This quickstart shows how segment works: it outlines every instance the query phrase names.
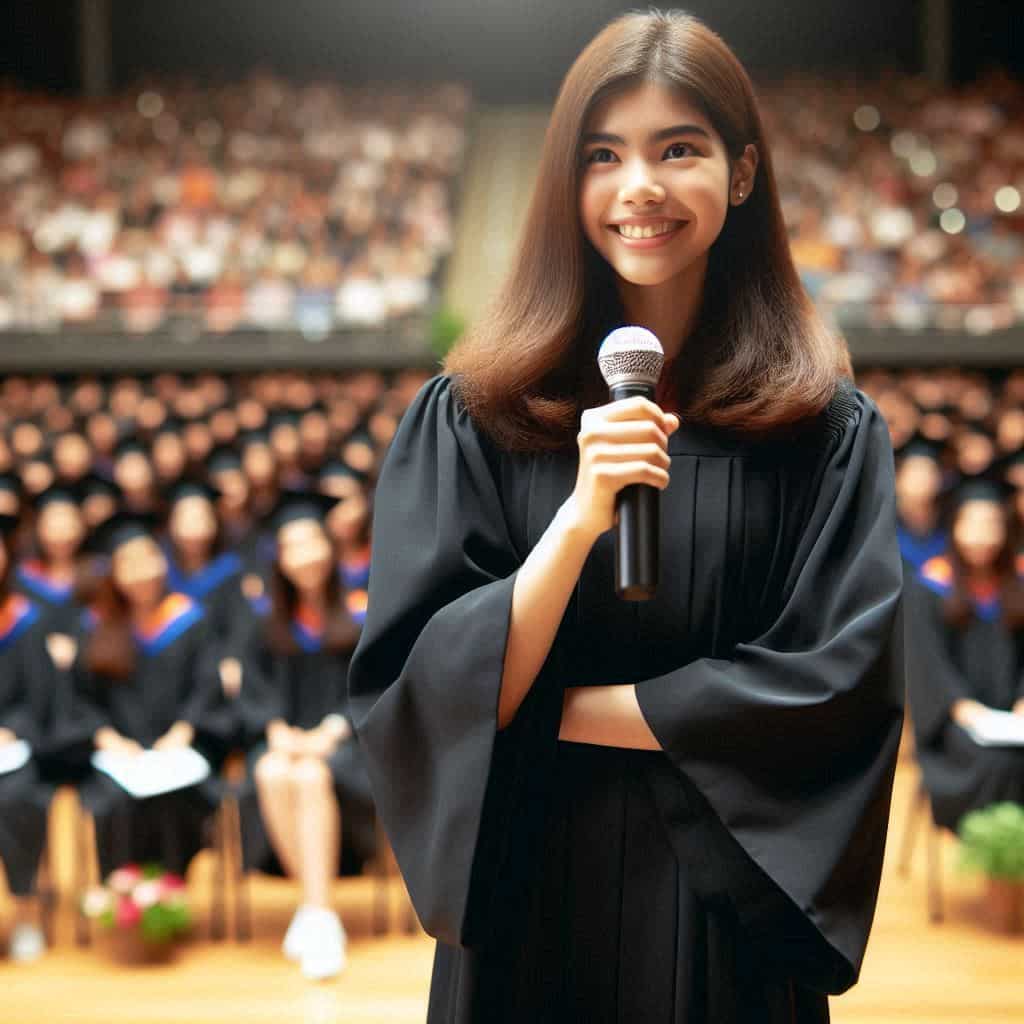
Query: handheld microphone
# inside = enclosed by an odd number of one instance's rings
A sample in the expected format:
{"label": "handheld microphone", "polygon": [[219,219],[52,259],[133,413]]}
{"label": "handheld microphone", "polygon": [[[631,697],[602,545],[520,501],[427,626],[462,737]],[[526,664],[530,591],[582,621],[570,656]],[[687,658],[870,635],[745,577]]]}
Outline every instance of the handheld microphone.
{"label": "handheld microphone", "polygon": [[[660,493],[656,486],[632,483],[621,489],[616,497],[615,552],[615,584],[617,597],[633,601],[648,600],[654,596],[659,579]],[[640,395],[653,401],[664,362],[663,348],[655,335],[644,327],[626,326],[611,331],[601,344],[598,355],[600,371],[609,388],[610,400],[616,401]]]}

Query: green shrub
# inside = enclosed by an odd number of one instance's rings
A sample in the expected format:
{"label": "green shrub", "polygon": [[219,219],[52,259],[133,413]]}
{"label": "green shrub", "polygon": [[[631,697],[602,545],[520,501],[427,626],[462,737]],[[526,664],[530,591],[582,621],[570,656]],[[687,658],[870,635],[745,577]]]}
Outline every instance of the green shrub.
{"label": "green shrub", "polygon": [[1024,881],[1024,807],[1012,802],[1002,802],[966,814],[959,823],[958,832],[961,840],[960,855],[960,868],[967,870],[979,870],[992,877],[1007,880]]}

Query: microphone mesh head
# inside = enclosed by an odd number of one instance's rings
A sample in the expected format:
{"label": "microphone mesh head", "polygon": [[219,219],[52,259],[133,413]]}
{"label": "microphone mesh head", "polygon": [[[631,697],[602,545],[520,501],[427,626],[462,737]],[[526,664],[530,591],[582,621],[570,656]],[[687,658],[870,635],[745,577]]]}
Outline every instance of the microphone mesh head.
{"label": "microphone mesh head", "polygon": [[601,373],[609,387],[629,382],[655,386],[660,378],[664,362],[664,352],[659,340],[651,331],[639,326],[624,326],[614,330],[606,336],[599,349],[598,360]]}

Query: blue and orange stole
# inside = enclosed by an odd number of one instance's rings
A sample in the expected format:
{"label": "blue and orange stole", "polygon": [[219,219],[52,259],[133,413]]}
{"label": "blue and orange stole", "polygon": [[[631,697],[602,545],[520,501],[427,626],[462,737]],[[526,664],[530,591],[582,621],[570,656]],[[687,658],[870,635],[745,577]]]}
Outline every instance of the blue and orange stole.
{"label": "blue and orange stole", "polygon": [[38,609],[28,598],[20,594],[9,594],[5,600],[0,604],[0,651],[11,644],[38,620],[39,616]]}

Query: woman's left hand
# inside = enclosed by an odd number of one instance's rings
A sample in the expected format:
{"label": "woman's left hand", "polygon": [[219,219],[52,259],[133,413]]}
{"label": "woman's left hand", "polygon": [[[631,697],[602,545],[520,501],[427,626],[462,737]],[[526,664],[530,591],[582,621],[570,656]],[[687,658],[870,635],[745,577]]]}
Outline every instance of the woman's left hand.
{"label": "woman's left hand", "polygon": [[190,746],[194,737],[194,730],[188,722],[177,722],[162,736],[153,744],[153,750],[164,751],[184,748]]}
{"label": "woman's left hand", "polygon": [[1024,717],[1024,698],[1019,698],[1016,702],[1013,707],[1013,713]]}

